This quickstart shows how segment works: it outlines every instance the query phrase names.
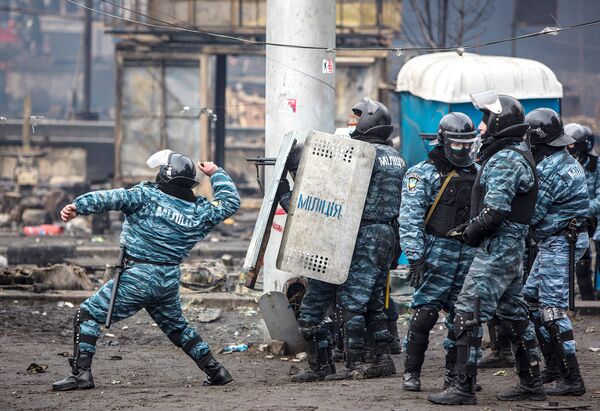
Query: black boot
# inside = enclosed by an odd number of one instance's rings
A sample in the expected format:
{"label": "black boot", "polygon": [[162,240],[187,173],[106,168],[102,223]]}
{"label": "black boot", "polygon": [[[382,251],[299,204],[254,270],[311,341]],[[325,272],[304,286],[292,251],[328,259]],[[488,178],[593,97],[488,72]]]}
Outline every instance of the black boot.
{"label": "black boot", "polygon": [[[453,383],[456,376],[455,370],[456,364],[456,358],[457,352],[455,344],[453,347],[449,348],[446,353],[445,360],[445,369],[443,381],[443,391],[450,387]],[[452,330],[449,330],[448,334],[448,338],[456,342],[456,338]]]}
{"label": "black boot", "polygon": [[332,351],[326,340],[320,342],[324,346],[319,348],[319,341],[313,340],[307,342],[306,349],[307,359],[309,367],[295,375],[291,379],[292,382],[308,382],[321,381],[325,379],[325,377],[335,372],[335,368],[333,364]]}
{"label": "black boot", "polygon": [[488,325],[491,347],[492,351],[478,362],[478,367],[481,369],[496,368],[507,368],[514,367],[515,363],[511,348],[510,341],[501,328],[502,327],[497,326],[497,322],[490,322]]}
{"label": "black boot", "polygon": [[404,372],[403,389],[409,391],[420,391],[421,385],[420,377],[421,371],[429,341],[429,333],[436,323],[439,315],[437,310],[425,308],[417,308],[413,314],[410,321],[410,327],[408,331],[404,365]]}
{"label": "black boot", "polygon": [[345,367],[338,369],[335,373],[325,376],[324,379],[329,381],[334,380],[362,379],[366,377],[365,376],[362,367],[362,354],[361,350],[346,349],[345,354],[345,359],[346,357]]}
{"label": "black boot", "polygon": [[555,381],[559,379],[561,375],[559,366],[559,362],[558,362],[555,354],[550,352],[545,354],[543,349],[542,352],[545,362],[544,368],[542,371],[542,378],[543,384],[548,384]]}
{"label": "black boot", "polygon": [[210,352],[200,359],[196,361],[199,368],[207,374],[207,378],[203,381],[203,385],[206,386],[216,385],[217,386],[221,385],[225,385],[233,381],[232,377],[222,364],[221,364],[214,358]]}
{"label": "black boot", "polygon": [[71,359],[69,360],[72,367],[72,370],[70,375],[64,379],[53,383],[52,387],[53,391],[66,391],[80,389],[90,389],[95,387],[91,371],[91,366],[93,354],[85,352],[80,352],[77,359]]}
{"label": "black boot", "polygon": [[564,369],[559,379],[558,379],[548,388],[546,390],[547,395],[554,396],[564,396],[568,395],[577,396],[581,396],[586,392],[584,383],[579,370],[578,362],[575,356],[570,356],[565,359]]}
{"label": "black boot", "polygon": [[475,395],[475,376],[457,376],[452,385],[441,392],[429,395],[427,398],[431,403],[446,405],[473,405],[477,404],[477,399]]}
{"label": "black boot", "polygon": [[524,340],[523,336],[527,328],[529,321],[525,320],[516,321],[502,320],[502,324],[508,332],[515,358],[516,364],[516,369],[519,376],[519,383],[511,390],[503,394],[497,395],[497,398],[503,401],[542,401],[546,399],[546,394],[544,389],[538,360],[534,358],[530,355],[530,351],[537,349],[537,342],[535,338],[532,340]]}
{"label": "black boot", "polygon": [[376,343],[373,352],[373,364],[363,370],[366,378],[377,378],[390,376],[396,374],[396,369],[390,353],[390,343],[383,341]]}
{"label": "black boot", "polygon": [[[473,314],[468,313],[466,314],[457,314],[455,318],[453,329],[453,335],[456,336],[456,364],[454,377],[451,384],[441,392],[427,396],[428,401],[438,404],[447,405],[472,405],[477,404],[476,391],[476,380],[477,370],[476,355],[470,355],[480,347],[481,343],[481,339],[477,323],[473,321]],[[451,364],[453,358],[447,358],[447,365]]]}
{"label": "black boot", "polygon": [[390,353],[393,355],[401,354],[401,346],[399,333],[397,321],[387,320],[387,326],[388,330],[394,338],[390,345]]}

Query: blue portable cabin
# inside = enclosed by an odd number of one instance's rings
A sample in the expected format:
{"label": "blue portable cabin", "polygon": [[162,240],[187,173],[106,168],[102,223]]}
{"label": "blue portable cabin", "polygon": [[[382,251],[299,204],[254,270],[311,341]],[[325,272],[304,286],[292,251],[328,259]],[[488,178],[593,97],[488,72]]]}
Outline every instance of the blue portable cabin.
{"label": "blue portable cabin", "polygon": [[400,151],[410,166],[424,160],[428,150],[428,141],[422,137],[436,134],[439,121],[446,114],[453,111],[462,112],[470,116],[476,125],[481,121],[481,113],[472,106],[470,98],[471,93],[493,89],[502,94],[508,94],[520,100],[527,112],[540,107],[549,107],[560,113],[563,92],[562,87],[556,76],[548,67],[537,61],[519,58],[479,55],[466,52],[461,56],[454,52],[445,52],[417,56],[406,62],[398,73],[396,90],[400,105]]}

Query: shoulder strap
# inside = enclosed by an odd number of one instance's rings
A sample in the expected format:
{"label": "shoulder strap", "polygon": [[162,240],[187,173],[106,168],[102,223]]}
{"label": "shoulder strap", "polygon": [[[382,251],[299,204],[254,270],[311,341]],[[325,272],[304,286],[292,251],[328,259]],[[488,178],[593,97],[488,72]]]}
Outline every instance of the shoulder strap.
{"label": "shoulder strap", "polygon": [[427,226],[444,192],[450,181],[450,179],[454,177],[457,173],[458,172],[454,169],[448,174],[443,183],[431,207],[430,208],[425,220],[425,226]]}

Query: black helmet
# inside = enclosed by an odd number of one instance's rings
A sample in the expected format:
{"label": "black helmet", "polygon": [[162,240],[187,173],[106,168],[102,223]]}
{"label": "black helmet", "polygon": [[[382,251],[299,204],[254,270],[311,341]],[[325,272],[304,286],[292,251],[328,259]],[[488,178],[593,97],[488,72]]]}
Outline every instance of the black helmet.
{"label": "black helmet", "polygon": [[478,141],[477,132],[471,119],[466,114],[459,112],[452,112],[447,114],[441,119],[438,127],[437,138],[439,144],[443,145],[445,154],[450,162],[459,167],[468,167],[474,163],[475,158],[478,147],[477,142]]}
{"label": "black helmet", "polygon": [[195,179],[196,175],[196,170],[194,162],[188,157],[172,151],[168,156],[167,164],[162,164],[156,178],[156,182],[161,183],[168,183],[191,188],[195,187],[198,183]]}
{"label": "black helmet", "polygon": [[545,144],[556,147],[563,147],[576,142],[569,134],[565,134],[561,118],[554,110],[547,108],[539,108],[532,111],[525,116],[525,122],[530,126],[528,133],[531,145],[536,145]]}
{"label": "black helmet", "polygon": [[594,136],[589,127],[585,127],[577,123],[570,123],[564,126],[565,133],[572,137],[575,141],[568,149],[571,154],[575,158],[582,163],[585,161],[592,151],[594,147]]}
{"label": "black helmet", "polygon": [[355,105],[352,109],[352,111],[358,118],[355,130],[350,133],[351,137],[355,138],[360,136],[371,135],[381,137],[384,141],[390,136],[393,130],[393,126],[391,124],[391,117],[388,108],[383,104],[365,97],[365,98]]}
{"label": "black helmet", "polygon": [[483,113],[482,121],[486,124],[487,128],[486,134],[496,138],[506,137],[504,136],[517,137],[524,136],[528,127],[524,119],[524,109],[521,103],[516,99],[510,96],[501,94],[497,94],[492,90],[473,94],[471,96],[474,106]]}

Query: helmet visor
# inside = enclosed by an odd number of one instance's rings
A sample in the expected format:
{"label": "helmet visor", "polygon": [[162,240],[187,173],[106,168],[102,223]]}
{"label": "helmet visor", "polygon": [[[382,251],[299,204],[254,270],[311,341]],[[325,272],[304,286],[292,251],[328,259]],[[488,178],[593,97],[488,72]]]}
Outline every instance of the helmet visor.
{"label": "helmet visor", "polygon": [[495,90],[489,90],[477,93],[474,93],[470,95],[472,103],[478,110],[483,111],[487,111],[496,114],[500,114],[502,111],[502,107],[499,99],[497,94]]}
{"label": "helmet visor", "polygon": [[473,164],[476,158],[480,143],[480,139],[476,136],[469,138],[457,138],[447,134],[445,138],[444,151],[446,156],[451,163],[459,167],[467,167]]}

